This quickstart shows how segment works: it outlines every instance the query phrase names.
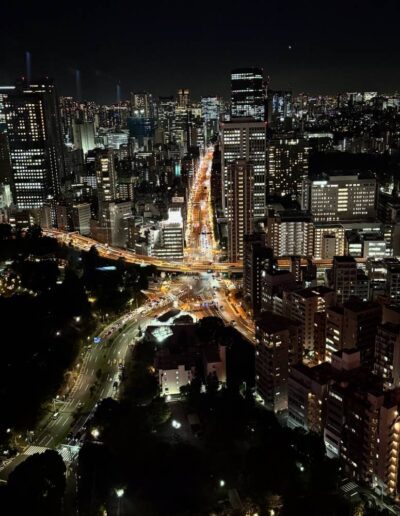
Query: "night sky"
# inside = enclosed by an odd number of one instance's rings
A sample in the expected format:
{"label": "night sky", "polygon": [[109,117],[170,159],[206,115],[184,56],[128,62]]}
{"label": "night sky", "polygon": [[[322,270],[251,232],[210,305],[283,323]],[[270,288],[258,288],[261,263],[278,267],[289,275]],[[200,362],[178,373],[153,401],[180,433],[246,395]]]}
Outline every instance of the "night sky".
{"label": "night sky", "polygon": [[103,102],[114,102],[117,81],[121,83],[122,98],[126,98],[131,90],[146,90],[158,95],[174,94],[178,87],[189,87],[195,97],[208,94],[229,94],[229,69],[242,66],[262,66],[273,88],[292,88],[295,92],[324,93],[358,90],[393,91],[400,88],[400,41],[398,25],[400,7],[397,0],[300,1],[236,0],[195,1],[165,0],[161,1],[81,0],[43,2],[3,0],[0,13],[0,85],[11,83],[25,71],[24,56],[26,50],[31,51],[33,76],[48,75],[55,78],[60,94],[75,94],[74,69],[81,69],[83,98]]}

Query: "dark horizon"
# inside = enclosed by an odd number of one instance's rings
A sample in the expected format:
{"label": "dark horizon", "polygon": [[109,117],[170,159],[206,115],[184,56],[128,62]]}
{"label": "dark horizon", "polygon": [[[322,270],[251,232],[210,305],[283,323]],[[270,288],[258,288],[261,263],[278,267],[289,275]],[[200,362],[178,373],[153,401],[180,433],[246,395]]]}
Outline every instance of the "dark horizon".
{"label": "dark horizon", "polygon": [[382,0],[378,12],[371,1],[335,4],[335,11],[321,9],[321,3],[311,0],[305,7],[293,0],[287,0],[283,5],[266,5],[263,1],[254,0],[244,3],[221,0],[216,7],[206,1],[198,5],[189,5],[181,0],[159,1],[151,6],[116,0],[110,9],[108,3],[87,1],[83,6],[73,2],[41,2],[40,8],[23,1],[17,4],[3,6],[0,37],[3,54],[0,69],[0,85],[10,84],[25,73],[25,51],[31,52],[32,79],[45,75],[55,78],[59,94],[76,96],[75,70],[81,70],[82,98],[103,103],[115,103],[117,82],[121,84],[121,99],[128,98],[130,91],[148,91],[158,96],[175,94],[178,87],[189,87],[194,98],[211,94],[227,97],[229,92],[229,74],[231,69],[246,66],[262,66],[272,89],[292,89],[295,93],[330,94],[346,91],[368,91],[393,92],[399,89],[400,69],[391,56],[399,53],[400,43],[396,35],[396,21],[399,8],[393,0]]}

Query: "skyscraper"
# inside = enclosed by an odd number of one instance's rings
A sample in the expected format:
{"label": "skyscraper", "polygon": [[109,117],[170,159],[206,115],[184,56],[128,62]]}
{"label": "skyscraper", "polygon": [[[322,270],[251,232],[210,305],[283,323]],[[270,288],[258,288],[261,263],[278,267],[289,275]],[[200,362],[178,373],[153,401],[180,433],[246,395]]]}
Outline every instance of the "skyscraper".
{"label": "skyscraper", "polygon": [[226,202],[230,187],[227,175],[228,164],[240,159],[244,159],[252,164],[254,177],[253,186],[253,195],[254,217],[259,220],[265,216],[266,160],[266,131],[264,122],[248,119],[232,121],[222,123],[221,153],[222,169],[222,207],[226,211]]}
{"label": "skyscraper", "polygon": [[73,134],[73,139],[75,148],[81,149],[84,155],[95,148],[95,135],[94,126],[93,122],[79,122],[75,120],[72,124]]}
{"label": "skyscraper", "polygon": [[182,108],[186,108],[186,110],[189,106],[189,96],[190,92],[189,89],[185,88],[180,88],[178,91],[178,106]]}
{"label": "skyscraper", "polygon": [[107,206],[109,202],[117,200],[117,179],[115,165],[115,158],[112,150],[105,150],[96,152],[95,164],[97,191],[99,207],[99,220],[101,225],[103,225],[107,216]]}
{"label": "skyscraper", "polygon": [[0,133],[6,129],[5,105],[5,102],[7,98],[9,93],[11,93],[15,90],[15,86],[0,86]]}
{"label": "skyscraper", "polygon": [[182,156],[187,153],[189,148],[192,144],[192,114],[189,108],[189,90],[186,88],[182,88],[178,90],[178,102],[175,109],[175,129],[174,134],[176,143],[179,145]]}
{"label": "skyscraper", "polygon": [[207,142],[218,130],[218,125],[220,114],[221,102],[219,98],[214,96],[201,97],[201,113],[203,122],[205,138]]}
{"label": "skyscraper", "polygon": [[292,116],[292,91],[272,90],[268,89],[267,101],[268,123],[272,128],[277,129],[283,126],[288,129],[288,123]]}
{"label": "skyscraper", "polygon": [[153,104],[152,95],[146,92],[137,92],[135,93],[131,93],[131,104],[132,116],[139,118],[153,118]]}
{"label": "skyscraper", "polygon": [[285,137],[272,139],[268,142],[267,149],[267,190],[268,194],[277,195],[288,195],[299,196],[301,192],[303,180],[308,177],[309,154],[310,148],[304,139]]}
{"label": "skyscraper", "polygon": [[163,143],[170,143],[174,142],[175,136],[175,117],[176,101],[172,95],[168,97],[159,97],[158,105],[157,118],[157,129],[162,132],[161,139]]}
{"label": "skyscraper", "polygon": [[58,100],[53,81],[46,79],[34,84],[28,84],[22,81],[18,82],[14,91],[9,93],[5,102],[5,109],[12,170],[12,184],[14,201],[19,209],[33,209],[40,208],[48,201],[57,197],[60,192],[60,181],[64,174],[63,145]]}
{"label": "skyscraper", "polygon": [[244,241],[244,235],[252,233],[254,221],[253,212],[253,172],[252,165],[244,160],[239,160],[228,165],[228,179],[230,187],[228,193],[227,205],[228,227],[228,259],[233,262],[243,259]]}
{"label": "skyscraper", "polygon": [[260,68],[242,68],[231,71],[231,118],[252,118],[256,120],[265,120],[265,88],[263,76],[263,70]]}

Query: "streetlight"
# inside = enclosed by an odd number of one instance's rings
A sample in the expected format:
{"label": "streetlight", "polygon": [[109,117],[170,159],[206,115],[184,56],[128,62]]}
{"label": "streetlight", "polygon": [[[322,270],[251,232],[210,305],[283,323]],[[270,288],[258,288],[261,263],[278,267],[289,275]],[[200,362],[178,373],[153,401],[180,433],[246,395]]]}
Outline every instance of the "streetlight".
{"label": "streetlight", "polygon": [[99,435],[100,437],[100,432],[97,428],[93,428],[95,429],[92,429],[91,434],[92,435],[94,439],[98,439]]}
{"label": "streetlight", "polygon": [[114,490],[116,491],[115,492],[117,497],[118,503],[117,515],[119,516],[120,514],[121,505],[121,501],[125,493],[123,488],[118,488]]}
{"label": "streetlight", "polygon": [[219,482],[219,485],[221,488],[225,486],[225,481],[221,479]]}

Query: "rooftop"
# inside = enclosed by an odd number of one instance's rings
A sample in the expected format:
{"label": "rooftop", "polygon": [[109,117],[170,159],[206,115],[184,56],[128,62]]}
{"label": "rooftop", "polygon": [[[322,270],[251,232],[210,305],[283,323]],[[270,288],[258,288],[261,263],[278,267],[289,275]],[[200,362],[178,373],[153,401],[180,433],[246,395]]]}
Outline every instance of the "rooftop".
{"label": "rooftop", "polygon": [[288,318],[274,313],[270,311],[262,312],[260,319],[256,320],[256,327],[269,334],[275,333],[289,329],[291,327],[301,327],[300,323]]}
{"label": "rooftop", "polygon": [[334,262],[343,263],[356,263],[355,257],[348,255],[344,256],[334,256]]}
{"label": "rooftop", "polygon": [[377,302],[369,301],[362,301],[360,298],[356,297],[351,297],[349,300],[344,303],[343,304],[344,309],[349,311],[356,312],[362,312],[367,310],[376,309],[381,309],[381,307]]}
{"label": "rooftop", "polygon": [[318,286],[316,287],[311,287],[302,289],[295,292],[295,294],[304,298],[320,297],[325,295],[326,294],[332,293],[335,291],[334,290],[324,286]]}

